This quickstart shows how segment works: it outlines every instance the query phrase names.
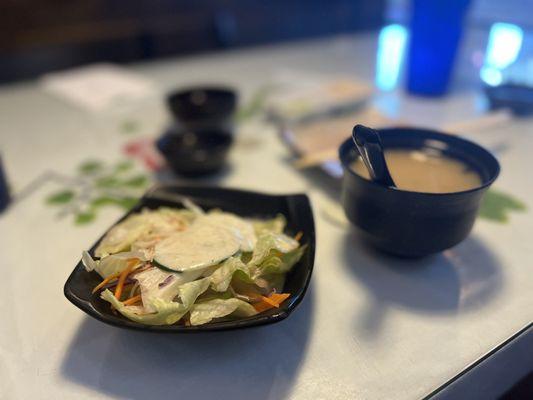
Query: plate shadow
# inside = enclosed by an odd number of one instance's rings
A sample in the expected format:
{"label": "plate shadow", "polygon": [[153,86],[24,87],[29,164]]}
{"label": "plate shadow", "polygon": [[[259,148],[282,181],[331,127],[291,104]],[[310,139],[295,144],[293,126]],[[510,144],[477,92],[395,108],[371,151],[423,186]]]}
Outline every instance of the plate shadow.
{"label": "plate shadow", "polygon": [[210,399],[222,399],[250,398],[255,400],[270,399],[283,399],[289,395],[302,361],[305,357],[309,334],[312,325],[314,302],[313,283],[299,306],[287,319],[276,324],[241,330],[202,333],[193,335],[183,334],[159,334],[119,329],[101,323],[91,318],[86,318],[80,326],[67,351],[60,370],[64,377],[74,382],[111,395],[131,399],[152,400],[174,398]]}

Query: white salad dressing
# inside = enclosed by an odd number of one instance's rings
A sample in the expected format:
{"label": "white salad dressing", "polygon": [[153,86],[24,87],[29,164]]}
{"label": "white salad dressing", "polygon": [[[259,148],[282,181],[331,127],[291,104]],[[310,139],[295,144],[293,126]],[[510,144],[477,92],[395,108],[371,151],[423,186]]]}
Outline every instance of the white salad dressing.
{"label": "white salad dressing", "polygon": [[244,252],[252,252],[257,242],[257,238],[252,223],[233,214],[222,212],[218,212],[216,213],[211,213],[197,219],[196,223],[210,224],[231,230],[238,238],[240,242],[240,249]]}
{"label": "white salad dressing", "polygon": [[155,248],[154,261],[160,265],[166,268],[181,272],[196,270],[200,270],[218,263],[230,257],[239,251],[241,244],[239,237],[231,230],[215,224],[206,223],[201,220],[192,224],[189,229],[182,232],[178,232],[156,244]]}

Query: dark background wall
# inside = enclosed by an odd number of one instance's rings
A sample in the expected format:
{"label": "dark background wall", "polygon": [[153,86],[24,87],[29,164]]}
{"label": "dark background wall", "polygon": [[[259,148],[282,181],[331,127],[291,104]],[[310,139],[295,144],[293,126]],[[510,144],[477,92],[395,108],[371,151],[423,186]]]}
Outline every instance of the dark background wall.
{"label": "dark background wall", "polygon": [[308,0],[198,0],[192,1],[172,0],[1,0],[0,5],[0,78],[1,82],[34,77],[44,72],[97,61],[106,61],[124,62],[219,49],[253,45],[371,29],[377,28],[381,23],[385,0],[332,0],[328,1]]}

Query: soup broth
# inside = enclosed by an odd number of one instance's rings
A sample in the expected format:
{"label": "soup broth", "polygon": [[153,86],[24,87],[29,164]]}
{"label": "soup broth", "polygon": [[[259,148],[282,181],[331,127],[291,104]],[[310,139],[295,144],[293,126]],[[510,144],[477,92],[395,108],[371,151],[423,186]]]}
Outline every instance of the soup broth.
{"label": "soup broth", "polygon": [[[472,189],[481,185],[481,178],[476,172],[469,169],[465,163],[442,155],[418,150],[393,149],[385,151],[385,158],[392,177],[397,187],[402,190],[431,193],[442,193],[457,192]],[[352,170],[366,179],[370,179],[368,172],[360,157],[350,165]]]}

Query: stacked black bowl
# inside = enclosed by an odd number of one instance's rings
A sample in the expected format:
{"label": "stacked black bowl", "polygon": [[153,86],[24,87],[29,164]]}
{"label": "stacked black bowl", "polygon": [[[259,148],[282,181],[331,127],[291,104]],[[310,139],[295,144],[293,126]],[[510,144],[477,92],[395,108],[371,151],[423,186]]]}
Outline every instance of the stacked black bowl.
{"label": "stacked black bowl", "polygon": [[233,141],[234,117],[237,105],[237,95],[235,91],[226,87],[217,87],[211,86],[186,89],[171,93],[167,98],[167,104],[174,118],[174,122],[167,131],[158,140],[157,147],[166,159],[169,166],[176,174],[186,176],[197,176],[210,174],[222,170],[226,164],[228,153]]}

